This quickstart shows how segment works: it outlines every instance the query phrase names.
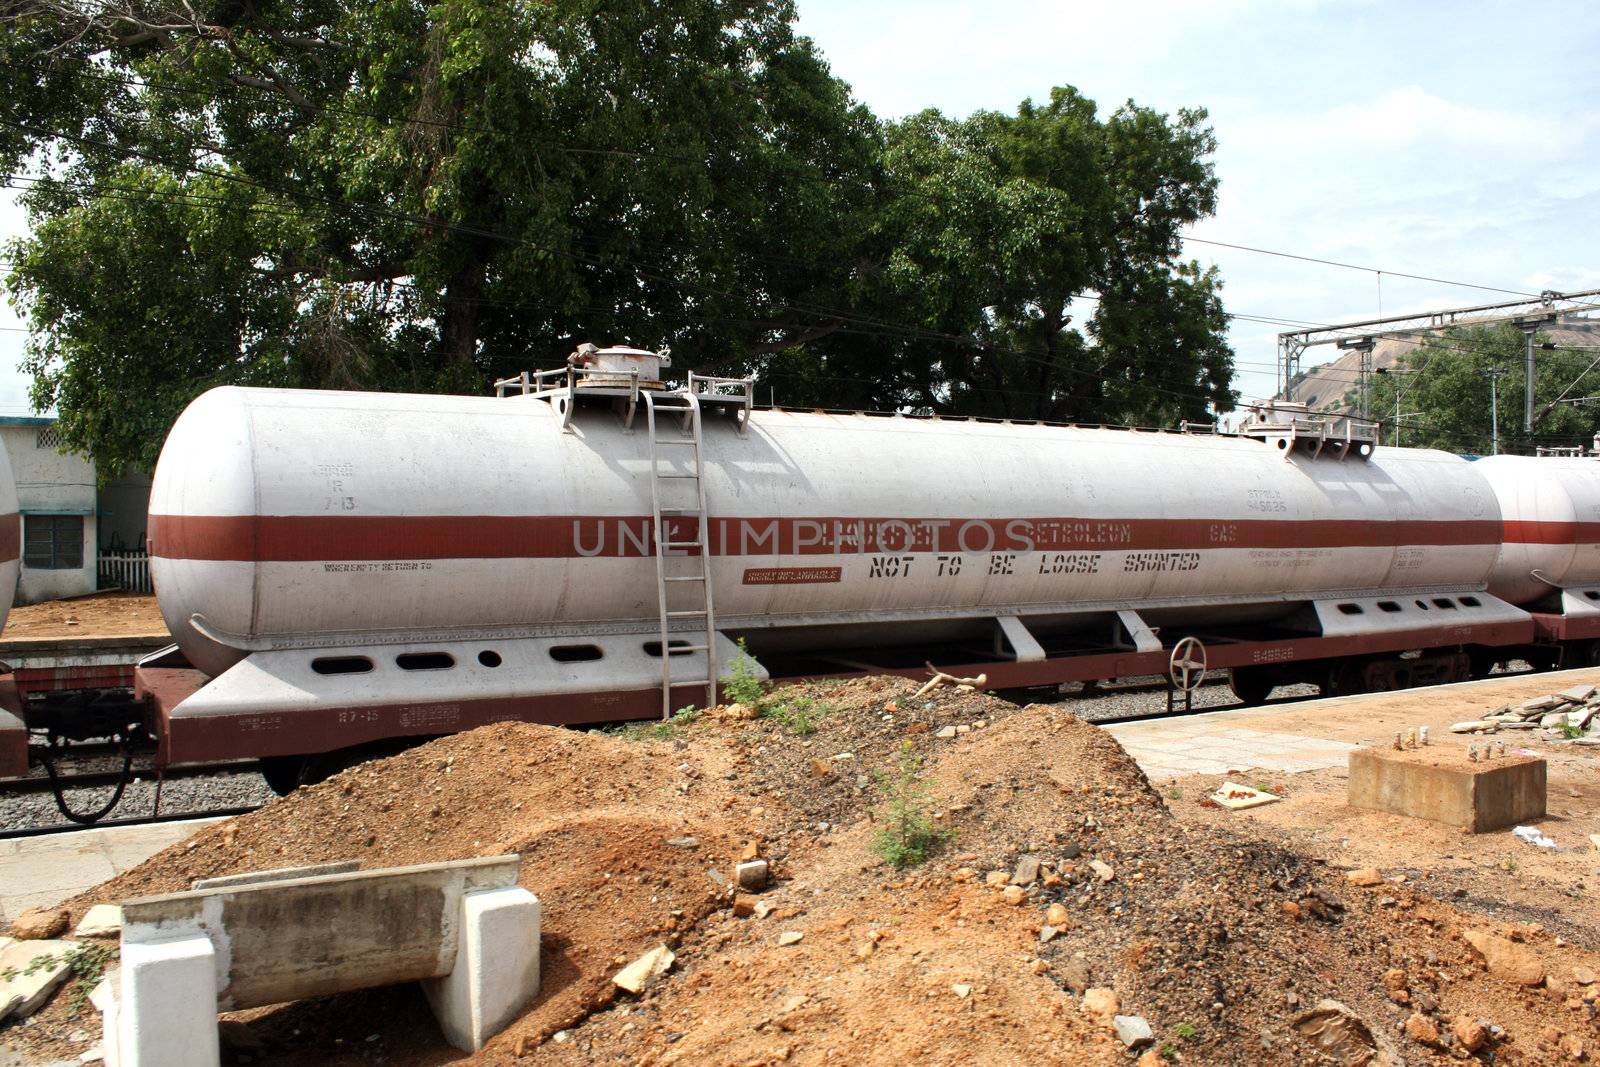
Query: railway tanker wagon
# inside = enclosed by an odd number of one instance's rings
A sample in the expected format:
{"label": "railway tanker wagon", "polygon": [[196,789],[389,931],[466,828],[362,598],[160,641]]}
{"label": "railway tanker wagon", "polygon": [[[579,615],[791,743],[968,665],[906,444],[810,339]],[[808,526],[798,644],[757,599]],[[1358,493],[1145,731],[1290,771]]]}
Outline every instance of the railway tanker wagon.
{"label": "railway tanker wagon", "polygon": [[153,580],[177,648],[144,661],[137,674],[166,760],[274,756],[283,775],[303,757],[390,738],[432,736],[498,720],[612,722],[708,701],[706,680],[738,670],[783,677],[885,670],[921,674],[928,660],[1014,691],[1074,680],[1161,673],[1181,638],[1197,638],[1212,667],[1231,667],[1244,695],[1292,679],[1347,687],[1467,676],[1475,650],[1529,639],[1530,616],[1484,590],[1499,553],[1501,518],[1493,491],[1471,463],[1438,451],[1386,449],[1305,419],[1263,424],[1247,436],[1122,431],[990,421],[751,409],[749,383],[693,378],[683,390],[660,386],[651,354],[608,349],[617,374],[578,368],[527,379],[518,395],[482,398],[219,388],[198,398],[174,425],[155,474],[149,523]]}
{"label": "railway tanker wagon", "polygon": [[[21,523],[12,466],[4,448],[0,446],[0,630],[4,625],[15,596],[20,569],[21,545]],[[0,663],[0,778],[24,774],[28,767],[27,752],[28,737],[20,696],[10,667]]]}

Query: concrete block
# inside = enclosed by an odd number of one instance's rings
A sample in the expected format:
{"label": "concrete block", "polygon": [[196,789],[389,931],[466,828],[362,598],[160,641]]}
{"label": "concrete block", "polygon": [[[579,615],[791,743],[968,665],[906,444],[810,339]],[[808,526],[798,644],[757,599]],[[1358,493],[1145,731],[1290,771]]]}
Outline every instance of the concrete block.
{"label": "concrete block", "polygon": [[191,891],[239,887],[293,879],[347,873],[359,870],[361,864],[357,859],[330,863],[242,873],[194,880],[191,885]]}
{"label": "concrete block", "polygon": [[102,1014],[102,1040],[100,1046],[106,1067],[120,1067],[121,1061],[118,1035],[119,1019],[117,1005],[121,983],[120,965],[112,965],[105,973],[89,995],[90,1004]]}
{"label": "concrete block", "polygon": [[1410,750],[1363,748],[1349,754],[1348,796],[1351,807],[1382,811],[1434,821],[1475,833],[1492,831],[1538,819],[1546,815],[1546,760],[1536,756],[1511,755],[1484,761],[1470,761],[1464,750],[1447,745]]}
{"label": "concrete block", "polygon": [[456,953],[450,974],[421,983],[448,1042],[463,1051],[476,1051],[515,1018],[537,993],[540,981],[541,912],[538,898],[523,888],[515,887],[468,892],[461,897]]}
{"label": "concrete block", "polygon": [[220,1058],[217,1019],[217,954],[211,940],[202,933],[168,939],[123,944],[121,959],[121,987],[112,1011],[105,1013],[104,1046],[108,1061],[122,1067],[216,1067]]}
{"label": "concrete block", "polygon": [[108,904],[99,904],[91,907],[73,931],[73,937],[91,937],[110,936],[120,933],[122,923],[120,906]]}
{"label": "concrete block", "polygon": [[306,877],[129,900],[123,903],[123,943],[158,940],[180,933],[203,933],[229,948],[219,967],[219,988],[215,1010],[236,1010],[350,990],[440,977],[449,974],[458,951],[460,898],[473,890],[515,887],[520,861],[515,855]]}

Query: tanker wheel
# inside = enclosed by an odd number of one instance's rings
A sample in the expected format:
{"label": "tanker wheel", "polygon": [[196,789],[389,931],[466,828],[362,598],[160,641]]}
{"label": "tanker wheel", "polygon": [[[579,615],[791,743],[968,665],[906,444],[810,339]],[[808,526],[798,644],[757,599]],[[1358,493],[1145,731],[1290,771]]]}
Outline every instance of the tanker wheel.
{"label": "tanker wheel", "polygon": [[1320,686],[1324,696],[1339,696],[1352,695],[1364,692],[1364,663],[1346,660],[1333,663],[1327,669],[1325,679]]}
{"label": "tanker wheel", "polygon": [[1265,702],[1276,686],[1266,672],[1256,669],[1235,667],[1230,670],[1230,687],[1237,698],[1246,704],[1257,705]]}
{"label": "tanker wheel", "polygon": [[278,796],[286,796],[302,784],[308,758],[302,756],[261,757],[260,764],[261,773],[268,787]]}
{"label": "tanker wheel", "polygon": [[1057,685],[1045,685],[994,690],[994,695],[1003,700],[1019,706],[1025,706],[1037,703],[1053,704],[1062,699],[1061,687]]}
{"label": "tanker wheel", "polygon": [[1470,663],[1470,678],[1479,679],[1488,677],[1500,662],[1495,653],[1487,649],[1475,649],[1468,650],[1468,655]]}
{"label": "tanker wheel", "polygon": [[373,757],[375,753],[365,745],[321,753],[298,756],[266,757],[261,759],[261,772],[269,788],[278,796],[287,796],[301,786],[317,784],[338,773]]}

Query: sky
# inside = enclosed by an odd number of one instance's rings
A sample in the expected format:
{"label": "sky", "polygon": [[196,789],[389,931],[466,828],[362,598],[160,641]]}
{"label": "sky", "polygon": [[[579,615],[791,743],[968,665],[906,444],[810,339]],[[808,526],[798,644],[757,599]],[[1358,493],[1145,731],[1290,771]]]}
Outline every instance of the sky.
{"label": "sky", "polygon": [[[1515,299],[1507,293],[1398,278],[1401,272],[1520,292],[1600,288],[1600,30],[1587,5],[1575,2],[1271,0],[988,0],[797,0],[801,25],[862,102],[882,117],[900,117],[932,106],[952,115],[1013,108],[1025,98],[1046,99],[1052,86],[1071,84],[1109,111],[1128,99],[1164,111],[1204,106],[1217,132],[1218,214],[1192,227],[1192,237],[1375,268],[1358,271],[1192,242],[1185,254],[1220,269],[1229,313],[1321,324]],[[1235,320],[1231,331],[1241,392],[1249,399],[1273,393],[1277,327]],[[26,338],[10,306],[0,306],[0,415],[26,411],[26,380],[15,371]],[[0,236],[25,233],[26,221],[9,200],[0,200]],[[1308,365],[1337,355],[1326,347],[1308,352]]]}

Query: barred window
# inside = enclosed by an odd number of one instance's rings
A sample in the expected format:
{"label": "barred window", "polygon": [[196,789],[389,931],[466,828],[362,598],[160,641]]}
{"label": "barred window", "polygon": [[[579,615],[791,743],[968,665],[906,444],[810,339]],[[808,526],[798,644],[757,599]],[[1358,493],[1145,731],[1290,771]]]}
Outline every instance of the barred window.
{"label": "barred window", "polygon": [[41,449],[60,450],[63,446],[63,441],[57,429],[53,426],[41,429],[36,432],[36,448]]}
{"label": "barred window", "polygon": [[77,569],[83,566],[84,517],[76,515],[24,515],[24,567],[36,569]]}

